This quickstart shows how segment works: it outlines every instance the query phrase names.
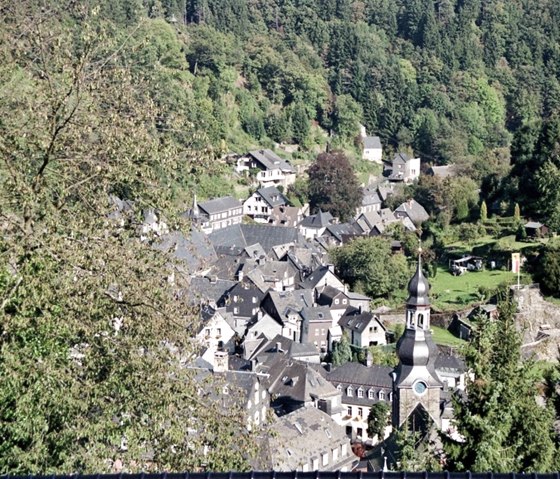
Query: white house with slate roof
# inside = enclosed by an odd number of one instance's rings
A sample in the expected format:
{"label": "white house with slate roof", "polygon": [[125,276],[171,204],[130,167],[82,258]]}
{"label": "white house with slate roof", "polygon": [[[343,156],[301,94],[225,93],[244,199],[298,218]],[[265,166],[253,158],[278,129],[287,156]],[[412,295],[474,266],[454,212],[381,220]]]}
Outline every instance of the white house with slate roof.
{"label": "white house with slate roof", "polygon": [[364,348],[387,344],[386,333],[386,329],[378,317],[367,311],[363,311],[359,308],[349,307],[337,323],[341,326],[343,332],[347,332],[351,342],[355,347]]}
{"label": "white house with slate roof", "polygon": [[321,236],[330,224],[334,223],[334,218],[330,212],[324,212],[320,210],[317,214],[311,215],[304,218],[298,226],[299,230],[303,236],[307,239],[312,239]]}
{"label": "white house with slate roof", "polygon": [[381,164],[382,162],[382,155],[383,151],[380,139],[378,136],[364,136],[363,139],[363,148],[362,159],[373,162]]}
{"label": "white house with slate roof", "polygon": [[406,183],[410,183],[419,178],[420,174],[420,158],[411,158],[405,153],[400,152],[395,154],[392,164],[392,170],[388,180],[395,181],[402,181]]}
{"label": "white house with slate roof", "polygon": [[[346,434],[354,440],[371,443],[380,438],[370,438],[367,434],[367,418],[371,407],[374,403],[382,401],[391,404],[393,398],[391,374],[394,368],[376,365],[368,367],[360,363],[348,362],[327,373],[327,378],[342,394],[341,400],[343,409],[340,424],[345,427]],[[386,435],[392,430],[389,426],[386,431]]]}
{"label": "white house with slate roof", "polygon": [[241,223],[243,215],[243,207],[241,202],[231,196],[226,196],[199,203],[198,204],[195,196],[193,207],[186,214],[193,222],[201,228],[203,232],[209,234],[217,230],[233,225]]}
{"label": "white house with slate roof", "polygon": [[280,157],[275,153],[268,149],[257,150],[251,151],[246,155],[238,159],[236,169],[237,173],[248,172],[252,170],[259,170],[255,177],[262,187],[282,185],[286,190],[289,185],[294,184],[296,177],[296,170],[290,163]]}
{"label": "white house with slate roof", "polygon": [[288,205],[288,199],[280,192],[276,186],[268,186],[270,187],[261,188],[251,195],[243,204],[243,213],[252,218],[257,222],[262,223],[268,223],[275,207],[284,206]]}

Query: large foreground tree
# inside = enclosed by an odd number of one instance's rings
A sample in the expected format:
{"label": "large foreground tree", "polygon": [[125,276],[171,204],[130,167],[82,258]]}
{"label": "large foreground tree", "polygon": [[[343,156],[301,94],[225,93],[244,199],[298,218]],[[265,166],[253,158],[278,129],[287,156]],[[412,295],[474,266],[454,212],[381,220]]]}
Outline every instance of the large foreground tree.
{"label": "large foreground tree", "polygon": [[316,211],[320,209],[327,211],[344,221],[354,216],[357,208],[360,204],[362,199],[362,193],[350,162],[343,152],[337,151],[330,153],[321,153],[308,171],[309,178],[308,191],[311,208]]}
{"label": "large foreground tree", "polygon": [[[138,240],[138,212],[147,206],[172,215],[173,187],[186,175],[195,175],[213,159],[186,119],[163,110],[150,98],[149,73],[128,67],[130,55],[143,49],[143,42],[133,40],[138,25],[119,33],[92,3],[0,0],[0,369],[0,472],[17,474],[128,471],[197,470],[204,466],[214,470],[246,469],[249,440],[240,415],[222,412],[206,399],[185,365],[195,353],[191,338],[196,327],[196,316],[179,291],[189,284],[175,260]],[[119,195],[126,203],[110,201],[111,195]]]}
{"label": "large foreground tree", "polygon": [[457,442],[446,440],[447,469],[459,471],[485,471],[504,472],[509,471],[546,472],[558,469],[557,448],[554,438],[554,413],[552,404],[540,404],[537,400],[539,383],[543,379],[536,376],[533,362],[521,358],[520,351],[521,338],[515,324],[516,305],[512,299],[507,298],[499,304],[499,317],[494,321],[481,316],[477,320],[472,339],[466,351],[466,362],[474,377],[467,381],[467,396],[455,396],[454,406],[457,431],[464,440]]}

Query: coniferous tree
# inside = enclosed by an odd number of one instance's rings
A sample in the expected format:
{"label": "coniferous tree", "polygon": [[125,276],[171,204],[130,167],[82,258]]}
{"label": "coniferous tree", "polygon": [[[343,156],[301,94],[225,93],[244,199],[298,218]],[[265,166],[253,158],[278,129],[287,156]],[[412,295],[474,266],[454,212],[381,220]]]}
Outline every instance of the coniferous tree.
{"label": "coniferous tree", "polygon": [[473,379],[467,381],[467,395],[454,397],[455,424],[464,441],[454,442],[447,437],[444,444],[448,460],[447,467],[452,470],[463,471],[525,471],[544,472],[553,469],[556,452],[553,427],[554,416],[550,405],[539,405],[536,399],[536,378],[532,373],[531,362],[521,358],[520,351],[521,339],[515,324],[516,306],[512,298],[504,298],[499,305],[499,316],[495,321],[483,316],[477,318],[473,336],[466,351],[466,361],[473,374]]}

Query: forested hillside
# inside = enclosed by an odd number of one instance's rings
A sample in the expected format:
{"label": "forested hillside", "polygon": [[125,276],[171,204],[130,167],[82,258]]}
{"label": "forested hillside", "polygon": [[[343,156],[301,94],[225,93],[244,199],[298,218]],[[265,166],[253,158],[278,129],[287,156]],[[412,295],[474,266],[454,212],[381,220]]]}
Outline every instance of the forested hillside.
{"label": "forested hillside", "polygon": [[[303,161],[329,145],[352,150],[360,122],[373,134],[379,134],[388,152],[411,147],[426,163],[459,165],[470,192],[478,186],[490,209],[497,205],[512,212],[517,201],[524,216],[541,219],[557,231],[560,227],[560,0],[337,0],[105,0],[86,2],[51,0],[0,0],[0,472],[33,473],[71,472],[124,470],[225,470],[246,468],[253,444],[234,413],[226,416],[196,400],[198,388],[182,366],[194,353],[189,339],[197,325],[186,297],[175,293],[188,285],[179,264],[138,240],[142,208],[156,209],[172,228],[188,229],[178,215],[192,199],[194,186],[204,199],[234,192],[222,156],[256,146],[270,147],[275,143],[298,143]],[[183,441],[186,423],[193,434]],[[206,458],[192,451],[211,450]]]}
{"label": "forested hillside", "polygon": [[[523,214],[544,220],[557,230],[560,225],[559,194],[548,186],[560,178],[557,149],[560,90],[560,47],[559,38],[560,4],[554,1],[448,0],[375,0],[263,1],[230,0],[152,1],[129,0],[114,3],[103,12],[124,31],[133,27],[135,40],[144,39],[149,45],[130,59],[136,67],[157,67],[153,97],[163,107],[186,114],[199,131],[203,129],[215,147],[235,152],[249,145],[269,145],[273,142],[296,142],[306,149],[326,140],[312,124],[335,136],[329,140],[335,146],[351,145],[357,133],[357,122],[362,122],[370,132],[380,135],[388,151],[410,147],[426,161],[435,164],[456,163],[482,187],[483,200],[513,210],[513,198],[524,205]],[[212,186],[202,182],[202,195],[212,193]]]}

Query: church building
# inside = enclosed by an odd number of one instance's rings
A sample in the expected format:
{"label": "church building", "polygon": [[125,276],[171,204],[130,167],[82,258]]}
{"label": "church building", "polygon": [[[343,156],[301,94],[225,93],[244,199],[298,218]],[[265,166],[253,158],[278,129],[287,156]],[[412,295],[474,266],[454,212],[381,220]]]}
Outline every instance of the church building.
{"label": "church building", "polygon": [[392,417],[393,427],[400,428],[409,419],[409,427],[416,430],[421,427],[428,416],[440,430],[442,423],[441,404],[443,385],[436,372],[436,360],[438,356],[438,350],[432,338],[430,327],[430,311],[429,290],[430,286],[422,271],[420,255],[416,271],[408,285],[408,298],[406,304],[406,327],[405,331],[397,344],[399,363],[393,373],[393,406]]}

